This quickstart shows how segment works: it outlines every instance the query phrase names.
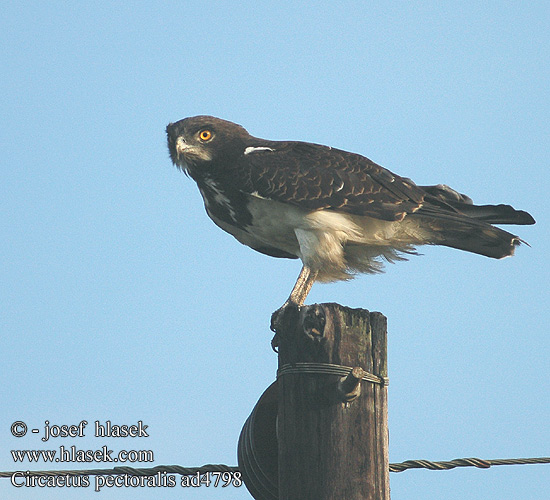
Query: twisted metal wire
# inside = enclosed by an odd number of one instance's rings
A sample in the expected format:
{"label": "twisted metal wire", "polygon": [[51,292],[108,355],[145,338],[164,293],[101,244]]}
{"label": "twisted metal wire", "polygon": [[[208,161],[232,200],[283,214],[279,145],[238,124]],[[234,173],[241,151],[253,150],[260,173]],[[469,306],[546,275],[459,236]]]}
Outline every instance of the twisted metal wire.
{"label": "twisted metal wire", "polygon": [[474,467],[486,469],[498,465],[517,465],[540,464],[546,464],[550,463],[550,457],[540,457],[538,458],[499,459],[485,460],[477,458],[461,458],[448,461],[442,461],[436,462],[425,460],[409,460],[399,463],[393,463],[389,465],[390,472],[402,472],[409,469],[414,469],[423,468],[431,470],[448,470],[460,467]]}
{"label": "twisted metal wire", "polygon": [[[238,466],[229,466],[221,464],[207,464],[199,467],[185,467],[177,465],[161,465],[149,468],[137,468],[121,466],[108,469],[70,470],[59,470],[29,471],[31,475],[39,476],[62,475],[121,475],[126,474],[136,476],[153,476],[160,472],[175,473],[184,476],[199,474],[203,474],[209,472],[239,472]],[[0,477],[11,477],[16,471],[10,472],[0,472]]]}
{"label": "twisted metal wire", "polygon": [[[353,368],[340,365],[325,363],[303,362],[299,362],[292,364],[286,364],[277,370],[277,377],[287,374],[301,374],[301,373],[346,376],[353,370]],[[364,374],[363,375],[362,380],[386,386],[390,383],[388,378],[372,374],[363,370]]]}
{"label": "twisted metal wire", "polygon": [[[239,472],[239,468],[235,466],[229,466],[221,464],[209,464],[199,467],[185,467],[177,465],[161,465],[150,468],[116,467],[109,469],[71,470],[29,471],[32,476],[69,475],[119,475],[126,474],[136,476],[150,476],[165,472],[178,474],[184,476],[214,472]],[[389,472],[402,472],[409,469],[449,470],[459,467],[474,467],[486,469],[498,465],[517,465],[550,464],[550,457],[540,457],[536,458],[500,459],[487,460],[476,458],[461,458],[448,461],[409,460],[399,463],[389,463]],[[0,477],[11,477],[16,471],[10,472],[0,472]]]}

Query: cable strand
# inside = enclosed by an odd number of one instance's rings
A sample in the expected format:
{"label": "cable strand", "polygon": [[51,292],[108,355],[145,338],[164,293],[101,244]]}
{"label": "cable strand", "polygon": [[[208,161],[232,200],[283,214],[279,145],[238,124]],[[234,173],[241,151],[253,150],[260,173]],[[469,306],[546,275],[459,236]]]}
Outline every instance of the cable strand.
{"label": "cable strand", "polygon": [[[214,472],[239,472],[239,468],[235,466],[229,466],[221,464],[208,464],[198,467],[185,467],[177,465],[161,465],[150,468],[116,467],[109,469],[29,471],[31,475],[39,476],[64,475],[120,475],[125,474],[137,476],[151,476],[161,472],[174,473],[184,476]],[[448,461],[410,460],[398,463],[389,463],[389,472],[401,472],[411,469],[448,470],[460,467],[475,467],[484,469],[500,465],[519,465],[550,464],[550,457],[539,457],[535,458],[499,459],[484,460],[477,458],[461,458]],[[12,477],[19,470],[10,472],[4,471],[0,472],[0,477]]]}

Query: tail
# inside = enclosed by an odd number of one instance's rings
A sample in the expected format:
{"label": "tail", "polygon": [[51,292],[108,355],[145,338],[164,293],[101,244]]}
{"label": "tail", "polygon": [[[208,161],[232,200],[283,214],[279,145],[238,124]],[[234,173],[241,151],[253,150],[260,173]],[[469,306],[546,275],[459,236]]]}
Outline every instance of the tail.
{"label": "tail", "polygon": [[523,243],[529,245],[517,236],[492,225],[479,222],[475,224],[467,222],[457,221],[451,225],[447,226],[444,232],[443,238],[436,242],[436,244],[442,245],[498,259],[513,255],[516,247]]}
{"label": "tail", "polygon": [[422,187],[428,194],[425,200],[425,205],[413,215],[422,217],[423,223],[433,236],[433,244],[442,245],[498,259],[513,255],[516,246],[526,242],[522,240],[517,236],[494,226],[491,224],[505,224],[530,225],[535,223],[534,218],[527,212],[515,209],[508,205],[474,205],[470,198],[455,191],[444,185]]}
{"label": "tail", "polygon": [[501,224],[524,225],[530,225],[535,224],[534,218],[527,212],[515,209],[511,206],[502,204],[496,205],[472,205],[464,204],[459,207],[455,207],[463,214],[476,220],[485,222],[489,224]]}

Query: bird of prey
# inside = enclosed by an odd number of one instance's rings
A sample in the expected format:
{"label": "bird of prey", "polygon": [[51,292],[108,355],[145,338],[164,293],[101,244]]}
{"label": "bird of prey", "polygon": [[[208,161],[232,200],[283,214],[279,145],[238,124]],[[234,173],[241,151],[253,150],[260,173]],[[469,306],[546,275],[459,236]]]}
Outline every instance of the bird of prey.
{"label": "bird of prey", "polygon": [[361,155],[321,145],[303,142],[266,140],[252,136],[240,125],[210,116],[194,116],[167,125],[168,146],[172,162],[197,182],[208,214],[216,225],[256,251],[275,257],[301,259],[303,267],[287,301],[278,311],[290,304],[301,306],[315,281],[327,282],[348,279],[357,273],[381,272],[383,261],[403,260],[406,255],[415,253],[415,247],[424,244],[446,246],[498,259],[511,255],[522,240],[517,236],[493,226],[493,224],[535,224],[533,217],[508,205],[474,205],[471,199],[445,185],[419,186],[409,179],[395,174]]}

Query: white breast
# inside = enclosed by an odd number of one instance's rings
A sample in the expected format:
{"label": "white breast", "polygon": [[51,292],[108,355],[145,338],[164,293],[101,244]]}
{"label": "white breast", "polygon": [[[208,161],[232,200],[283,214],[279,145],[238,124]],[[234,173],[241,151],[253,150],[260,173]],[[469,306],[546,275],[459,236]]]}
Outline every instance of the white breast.
{"label": "white breast", "polygon": [[249,197],[248,209],[252,215],[252,223],[243,229],[232,226],[210,215],[217,225],[232,235],[241,243],[254,248],[265,246],[272,247],[297,256],[308,266],[319,271],[318,280],[329,281],[348,279],[356,272],[368,273],[379,272],[382,267],[381,257],[388,261],[402,259],[400,252],[409,253],[414,250],[413,245],[425,243],[425,236],[415,220],[408,219],[398,222],[386,221],[328,210],[308,211],[295,206],[252,195]]}

